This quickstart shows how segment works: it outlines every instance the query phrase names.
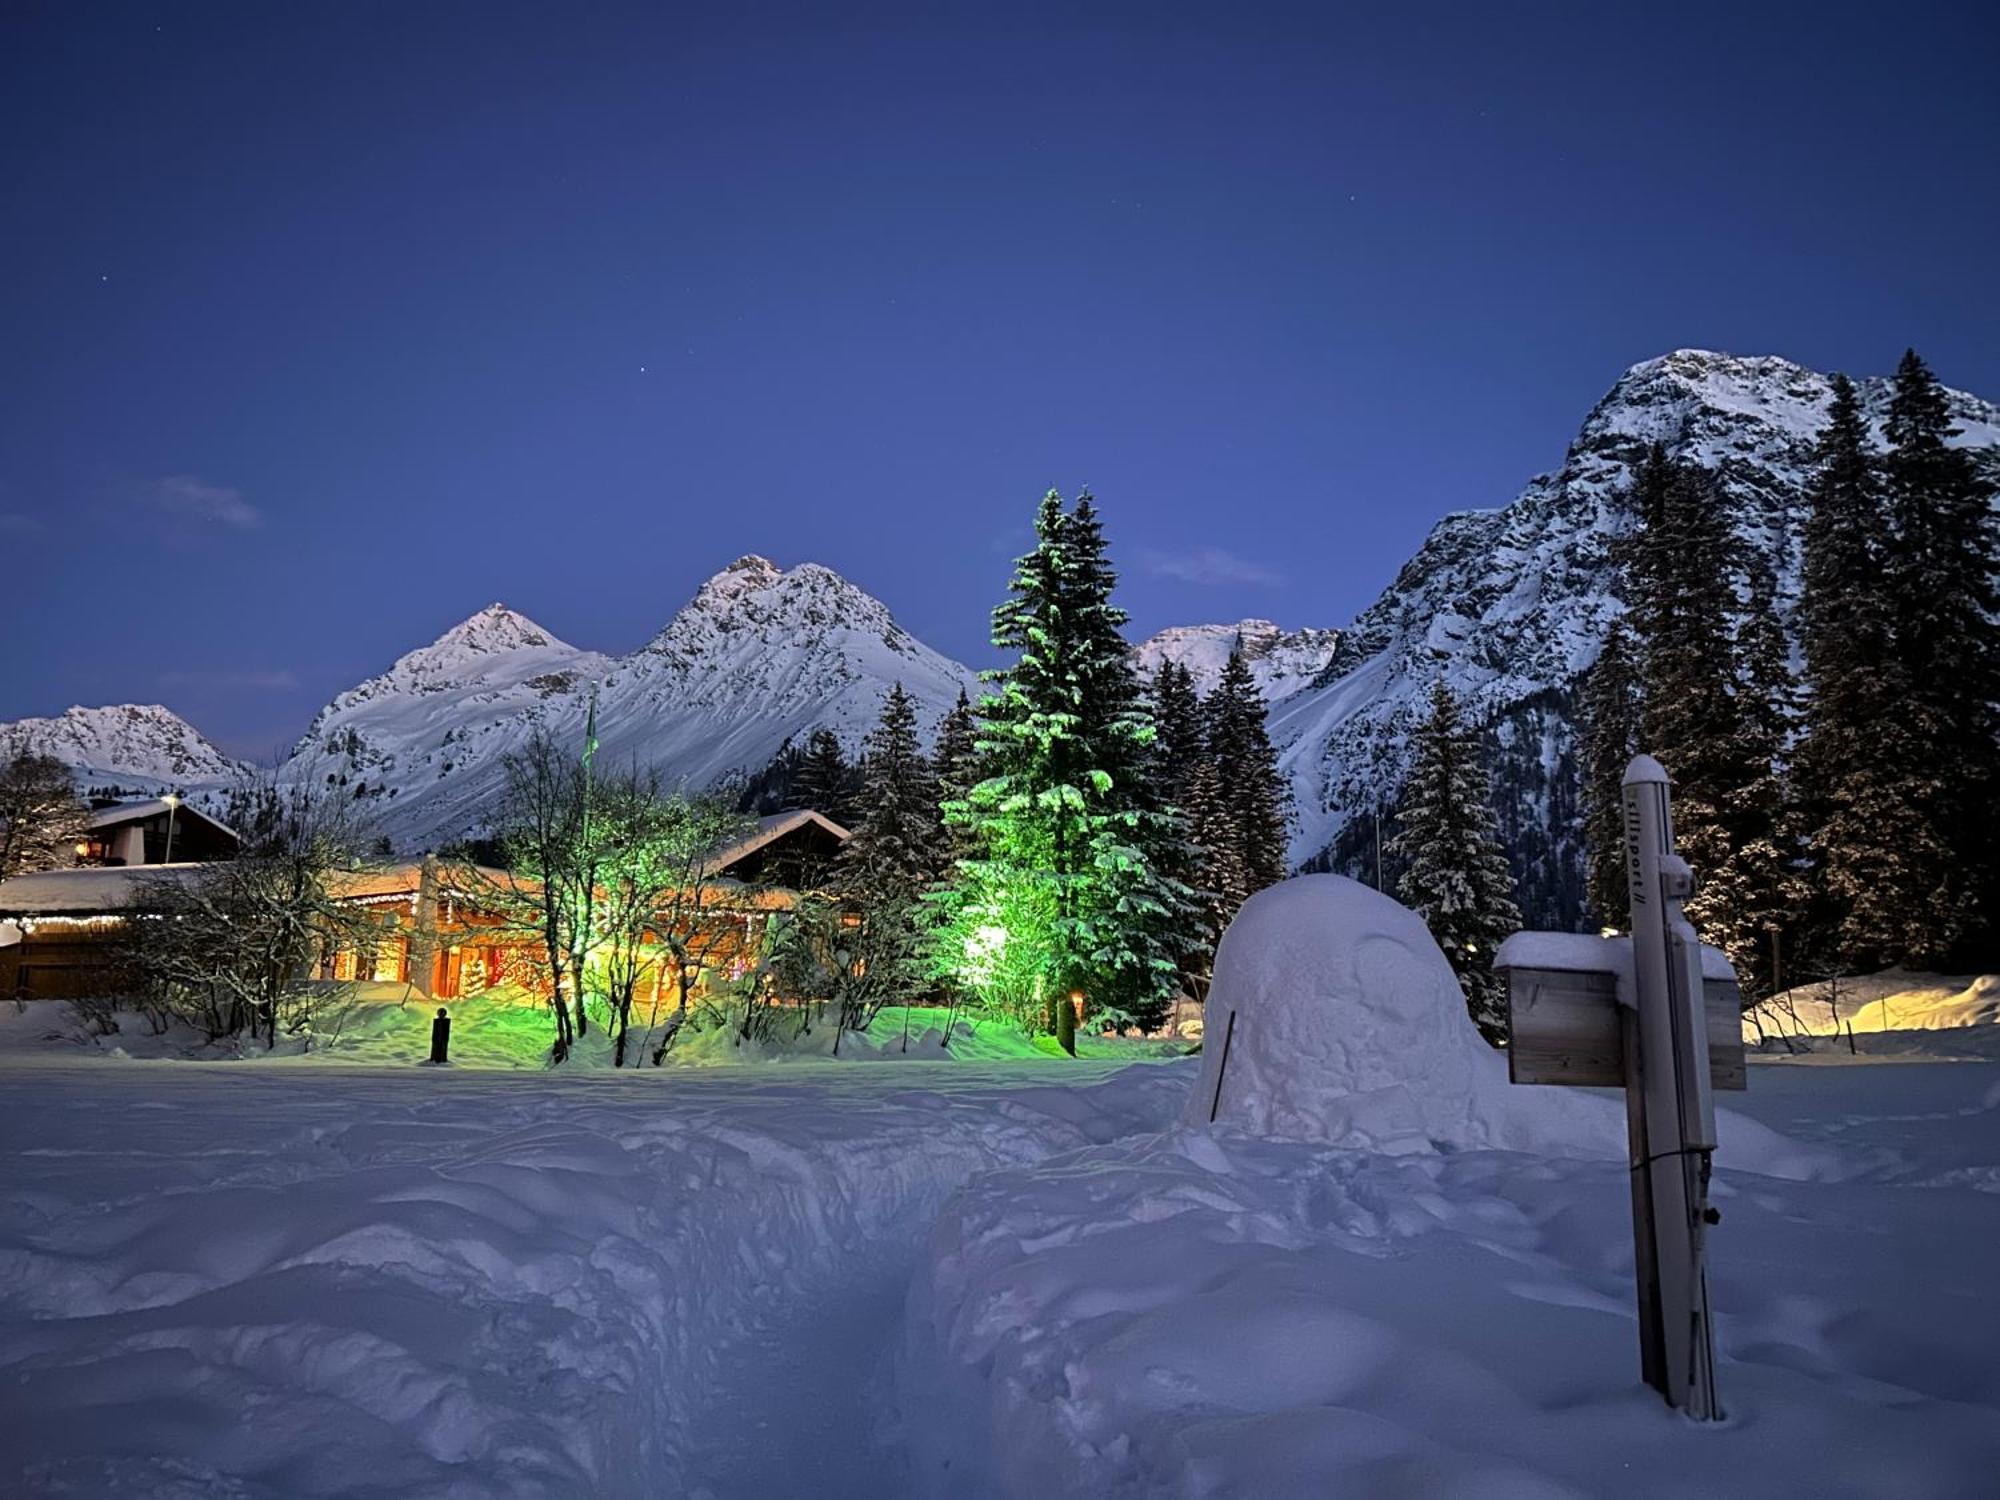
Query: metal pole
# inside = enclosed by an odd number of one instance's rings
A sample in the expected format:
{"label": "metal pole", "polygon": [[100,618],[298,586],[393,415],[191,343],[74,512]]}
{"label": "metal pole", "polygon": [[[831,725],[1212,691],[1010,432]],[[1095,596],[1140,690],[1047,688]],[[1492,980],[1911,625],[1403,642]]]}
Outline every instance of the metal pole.
{"label": "metal pole", "polygon": [[180,799],[170,792],[164,799],[169,811],[169,820],[167,825],[165,847],[162,864],[171,864],[172,846],[175,818]]}
{"label": "metal pole", "polygon": [[1703,1264],[1705,1229],[1710,1220],[1707,1191],[1715,1134],[1699,943],[1681,908],[1693,884],[1688,866],[1674,851],[1667,773],[1655,759],[1641,755],[1632,761],[1622,782],[1637,1010],[1637,1054],[1644,1137],[1634,1125],[1632,1170],[1646,1178],[1643,1196],[1635,1183],[1634,1205],[1650,1222],[1637,1224],[1639,1313],[1643,1336],[1649,1321],[1658,1327],[1660,1359],[1646,1374],[1669,1402],[1700,1421],[1722,1416],[1715,1390],[1712,1322]]}

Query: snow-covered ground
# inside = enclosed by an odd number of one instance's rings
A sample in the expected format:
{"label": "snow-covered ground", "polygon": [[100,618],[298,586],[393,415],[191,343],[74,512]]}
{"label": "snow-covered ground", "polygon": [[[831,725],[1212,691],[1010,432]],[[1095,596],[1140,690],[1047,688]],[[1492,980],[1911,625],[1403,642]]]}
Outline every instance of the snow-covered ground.
{"label": "snow-covered ground", "polygon": [[899,1375],[902,1398],[936,1414],[909,1429],[916,1493],[933,1496],[1682,1495],[1983,1495],[2000,1471],[2000,1067],[1758,1068],[1746,1106],[1720,1111],[1711,1270],[1726,1425],[1701,1428],[1670,1412],[1638,1381],[1629,1192],[1621,1105],[1597,1091],[1509,1087],[1504,1060],[1476,1042],[1450,969],[1416,915],[1352,880],[1308,875],[1252,896],[1221,941],[1206,1019],[1234,1048],[1209,1047],[1179,1128],[980,1177],[942,1215],[909,1303]]}
{"label": "snow-covered ground", "polygon": [[1699,1427],[1668,1411],[1638,1380],[1623,1109],[1603,1092],[1509,1087],[1503,1058],[1476,1042],[1450,969],[1416,916],[1354,881],[1311,875],[1253,896],[1221,942],[1200,1062],[1060,1059],[910,1061],[885,1033],[832,1057],[743,1062],[733,1048],[673,1070],[418,1068],[399,1019],[374,1018],[382,1045],[244,1061],[145,1060],[48,1038],[22,1014],[0,1039],[0,1493],[297,1496],[1093,1497],[1726,1495],[1990,1497],[2000,1466],[2000,1063],[1772,1058],[1720,1112],[1710,1263],[1725,1423]]}
{"label": "snow-covered ground", "polygon": [[1194,1083],[1189,1064],[793,1065],[616,1077],[24,1058],[0,1066],[0,1492],[179,1495],[980,1495],[1616,1494],[1987,1495],[2000,1457],[2000,1064],[1757,1067],[1737,1107],[1793,1143],[1782,1161],[1724,1154],[1712,1261],[1730,1422],[1704,1431],[1671,1416],[1637,1382],[1625,1182],[1618,1162],[1487,1151],[1395,1155],[1169,1126]]}
{"label": "snow-covered ground", "polygon": [[1188,1068],[1063,1061],[863,1068],[824,1062],[628,1076],[352,1069],[329,1063],[128,1062],[13,1054],[0,1074],[0,1492],[175,1495],[866,1496],[905,1488],[880,1369],[923,1236],[949,1192],[974,1174],[1161,1127],[1185,1097]]}

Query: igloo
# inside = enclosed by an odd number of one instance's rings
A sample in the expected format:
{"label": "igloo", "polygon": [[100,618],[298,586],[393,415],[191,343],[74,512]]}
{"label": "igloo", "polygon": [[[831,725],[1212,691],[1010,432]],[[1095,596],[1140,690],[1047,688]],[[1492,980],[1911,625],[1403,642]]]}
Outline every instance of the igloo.
{"label": "igloo", "polygon": [[1267,888],[1245,903],[1221,940],[1205,1010],[1202,1070],[1184,1113],[1188,1125],[1219,1124],[1261,1136],[1333,1143],[1392,1153],[1429,1150],[1510,1149],[1597,1157],[1623,1151],[1623,1110],[1607,1100],[1558,1089],[1516,1088],[1509,1084],[1504,1057],[1479,1038],[1456,977],[1419,916],[1380,892],[1339,875],[1307,875]]}

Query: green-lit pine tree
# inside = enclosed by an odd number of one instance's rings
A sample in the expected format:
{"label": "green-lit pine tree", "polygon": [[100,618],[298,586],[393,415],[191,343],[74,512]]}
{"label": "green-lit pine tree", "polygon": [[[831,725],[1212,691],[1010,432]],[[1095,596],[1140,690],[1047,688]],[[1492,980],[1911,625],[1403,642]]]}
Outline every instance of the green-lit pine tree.
{"label": "green-lit pine tree", "polygon": [[1441,681],[1433,690],[1430,714],[1412,737],[1412,760],[1397,809],[1400,830],[1389,848],[1406,865],[1398,883],[1398,898],[1421,915],[1460,980],[1471,1018],[1489,1042],[1498,1045],[1505,1040],[1505,996],[1491,966],[1499,944],[1521,925],[1513,877],[1501,848],[1491,804],[1489,776],[1480,758],[1478,734],[1463,722],[1456,699]]}
{"label": "green-lit pine tree", "polygon": [[1018,563],[1009,598],[994,611],[993,643],[1016,657],[1013,666],[989,677],[996,691],[982,703],[981,778],[952,817],[969,825],[980,847],[960,865],[960,881],[942,897],[942,961],[993,1006],[1038,1029],[1054,1030],[1056,1006],[1077,994],[1103,1018],[1125,1015],[1146,1024],[1163,1015],[1186,942],[1191,894],[1161,871],[1160,847],[1173,836],[1173,819],[1159,810],[1144,783],[1155,731],[1122,635],[1123,613],[1110,601],[1114,581],[1096,511],[1086,495],[1069,511],[1052,491],[1037,511],[1037,546]]}
{"label": "green-lit pine tree", "polygon": [[1225,925],[1248,896],[1286,877],[1287,792],[1266,727],[1266,705],[1241,649],[1232,650],[1219,681],[1204,703],[1209,753],[1215,768],[1219,805],[1215,837],[1231,849],[1225,862],[1238,883],[1223,893],[1222,918]]}
{"label": "green-lit pine tree", "polygon": [[1582,754],[1584,777],[1583,799],[1587,870],[1586,903],[1591,920],[1601,927],[1623,930],[1629,925],[1629,898],[1622,797],[1623,776],[1638,748],[1640,702],[1637,670],[1632,639],[1621,618],[1613,618],[1596,661],[1585,678],[1580,698]]}
{"label": "green-lit pine tree", "polygon": [[1993,904],[2000,896],[1995,839],[2000,833],[2000,727],[1994,703],[2000,696],[2000,542],[1985,476],[1972,455],[1948,442],[1955,434],[1947,393],[1913,350],[1899,364],[1886,418],[1882,475],[1895,541],[1887,567],[1895,654],[1907,673],[1907,696],[1898,707],[1910,725],[1905,780],[1925,828],[1920,861],[1931,890],[1897,956],[1916,965],[1939,968],[1970,954],[1995,931]]}

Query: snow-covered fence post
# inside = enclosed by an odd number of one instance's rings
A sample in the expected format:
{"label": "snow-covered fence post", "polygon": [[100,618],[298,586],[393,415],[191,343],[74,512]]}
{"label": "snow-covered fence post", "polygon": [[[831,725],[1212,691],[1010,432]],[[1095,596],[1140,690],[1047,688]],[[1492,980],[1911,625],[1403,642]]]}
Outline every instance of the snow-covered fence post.
{"label": "snow-covered fence post", "polygon": [[1513,1083],[1625,1088],[1642,1375],[1671,1405],[1702,1421],[1720,1418],[1704,1260],[1706,1227],[1718,1220],[1706,1198],[1715,1136],[1713,1088],[1745,1088],[1739,989],[1725,955],[1701,944],[1681,909],[1693,883],[1690,870],[1674,851],[1667,774],[1653,758],[1639,755],[1629,765],[1623,784],[1632,937],[1623,939],[1547,933],[1516,933],[1502,945],[1494,964],[1506,979],[1509,1013],[1508,1067]]}

